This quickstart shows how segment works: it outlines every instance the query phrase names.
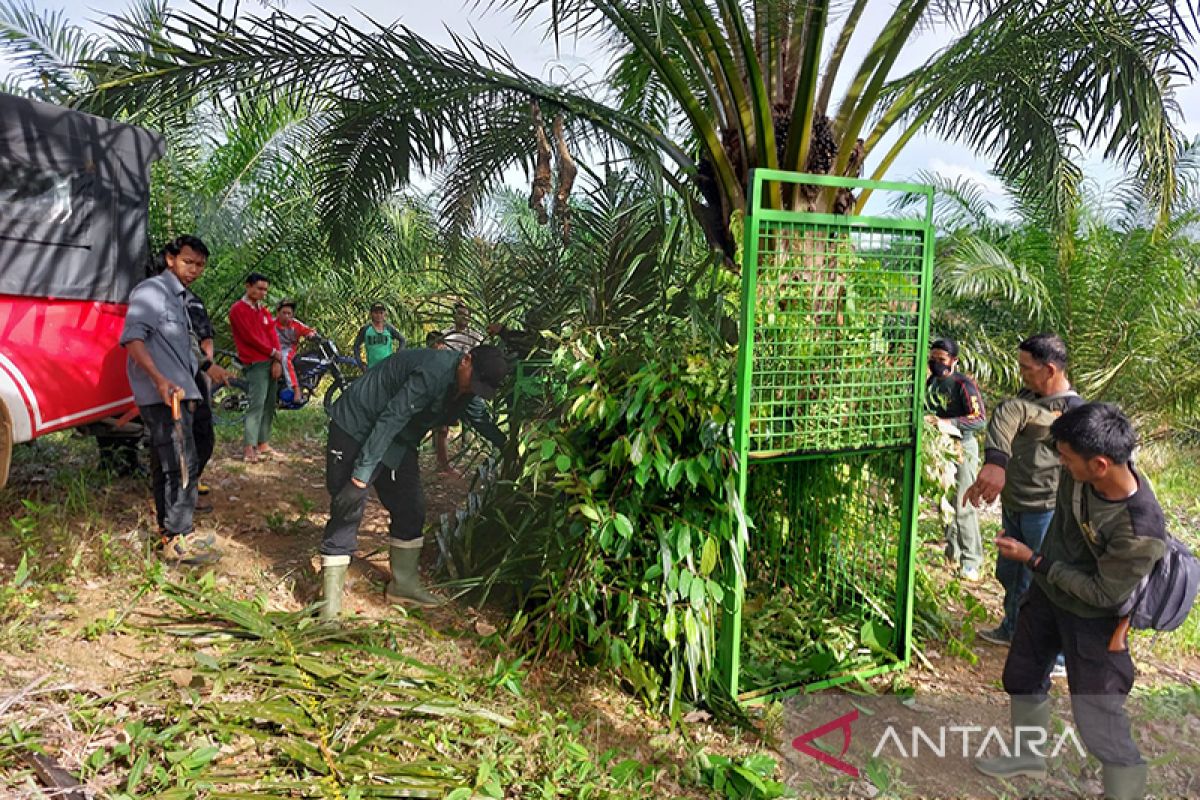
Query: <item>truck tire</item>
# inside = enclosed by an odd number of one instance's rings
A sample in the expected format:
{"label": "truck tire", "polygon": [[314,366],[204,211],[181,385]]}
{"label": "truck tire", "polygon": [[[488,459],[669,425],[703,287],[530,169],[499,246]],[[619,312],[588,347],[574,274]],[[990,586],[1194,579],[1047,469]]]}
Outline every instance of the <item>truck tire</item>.
{"label": "truck tire", "polygon": [[6,485],[9,475],[14,439],[11,420],[10,416],[3,402],[0,402],[0,489]]}

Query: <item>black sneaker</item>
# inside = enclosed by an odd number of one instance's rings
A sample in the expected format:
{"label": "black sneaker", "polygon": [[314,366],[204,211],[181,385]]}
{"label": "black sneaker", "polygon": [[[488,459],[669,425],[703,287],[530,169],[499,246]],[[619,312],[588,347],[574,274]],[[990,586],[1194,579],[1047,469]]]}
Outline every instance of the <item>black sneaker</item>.
{"label": "black sneaker", "polygon": [[995,645],[1007,647],[1011,645],[1011,637],[1000,627],[990,630],[980,631],[976,634],[978,638]]}

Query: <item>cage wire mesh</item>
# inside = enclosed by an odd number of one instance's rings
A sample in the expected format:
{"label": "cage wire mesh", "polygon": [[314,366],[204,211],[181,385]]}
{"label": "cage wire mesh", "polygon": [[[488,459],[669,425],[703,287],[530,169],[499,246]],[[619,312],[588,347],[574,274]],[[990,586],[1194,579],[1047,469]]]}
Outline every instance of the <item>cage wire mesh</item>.
{"label": "cage wire mesh", "polygon": [[[907,664],[919,422],[931,263],[931,190],[923,187],[759,170],[755,172],[751,208],[746,225],[742,338],[739,362],[738,450],[745,509],[751,524],[743,581],[723,622],[722,670],[730,691],[744,700],[805,686],[811,688]],[[925,219],[884,219],[761,209],[762,185],[767,180],[924,193],[927,199]]]}

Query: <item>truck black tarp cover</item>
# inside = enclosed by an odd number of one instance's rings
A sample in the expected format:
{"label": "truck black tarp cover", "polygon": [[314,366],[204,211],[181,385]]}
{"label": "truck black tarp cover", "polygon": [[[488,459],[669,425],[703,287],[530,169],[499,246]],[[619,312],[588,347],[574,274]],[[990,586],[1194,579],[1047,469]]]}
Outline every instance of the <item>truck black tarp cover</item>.
{"label": "truck black tarp cover", "polygon": [[155,133],[69,109],[0,93],[0,294],[125,303],[133,286],[144,276],[147,253],[146,211],[149,191],[149,165],[163,154],[164,141]]}

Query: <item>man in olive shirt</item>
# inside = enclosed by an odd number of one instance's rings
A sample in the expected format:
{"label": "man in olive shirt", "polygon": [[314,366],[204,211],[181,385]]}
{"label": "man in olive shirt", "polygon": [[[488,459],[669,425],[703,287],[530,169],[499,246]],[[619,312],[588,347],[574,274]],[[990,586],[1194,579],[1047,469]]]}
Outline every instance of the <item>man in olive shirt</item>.
{"label": "man in olive shirt", "polygon": [[465,354],[449,350],[411,349],[398,352],[372,368],[347,388],[331,409],[326,461],[326,486],[332,497],[330,514],[321,545],[324,598],[321,617],[329,620],[338,616],[346,572],[357,543],[357,532],[365,509],[368,487],[373,484],[380,500],[389,513],[389,544],[392,579],[385,590],[389,601],[433,605],[439,601],[420,584],[418,565],[423,539],[425,507],[418,462],[418,446],[429,430],[463,418],[497,448],[503,445],[505,437],[488,417],[480,398],[491,399],[508,374],[509,365],[497,347],[482,345]]}
{"label": "man in olive shirt", "polygon": [[[1066,373],[1067,351],[1062,339],[1053,334],[1041,333],[1022,341],[1018,347],[1019,370],[1025,389],[996,408],[991,415],[986,435],[984,464],[974,484],[965,492],[964,501],[978,505],[990,503],[1001,497],[1003,535],[1021,542],[1035,550],[1040,546],[1054,512],[1060,465],[1050,434],[1050,426],[1063,412],[1083,402],[1072,389]],[[1030,585],[1031,574],[1023,564],[998,558],[996,576],[1004,590],[1004,617],[997,629],[979,632],[979,637],[994,644],[1009,645],[1016,625],[1020,600]]]}
{"label": "man in olive shirt", "polygon": [[996,539],[1000,557],[1031,568],[1034,582],[1025,599],[1003,673],[1003,685],[1011,700],[1011,716],[1018,743],[1012,756],[976,761],[977,768],[987,775],[1004,778],[1046,775],[1045,759],[1037,747],[1048,740],[1050,671],[1057,653],[1064,652],[1075,727],[1089,752],[1101,761],[1106,799],[1143,798],[1148,770],[1132,737],[1124,704],[1134,682],[1134,668],[1116,611],[1164,554],[1166,534],[1163,514],[1150,486],[1134,468],[1130,459],[1137,440],[1131,423],[1115,405],[1094,402],[1065,412],[1050,427],[1063,468],[1054,517],[1039,553],[1011,536]]}

